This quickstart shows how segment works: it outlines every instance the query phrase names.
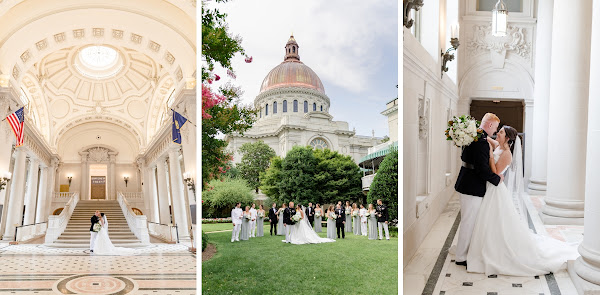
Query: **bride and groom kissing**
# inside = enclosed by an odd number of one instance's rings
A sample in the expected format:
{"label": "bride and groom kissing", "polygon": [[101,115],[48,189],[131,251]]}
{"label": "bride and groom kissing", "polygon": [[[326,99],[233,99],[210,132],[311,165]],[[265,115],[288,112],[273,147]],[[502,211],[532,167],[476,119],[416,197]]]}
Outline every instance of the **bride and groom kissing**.
{"label": "bride and groom kissing", "polygon": [[[287,238],[281,242],[295,244],[313,244],[335,242],[335,240],[326,238],[321,238],[313,229],[305,213],[300,204],[294,207],[294,202],[289,202],[289,207],[286,207],[283,212],[283,221],[285,237]],[[295,215],[298,220],[293,220]]]}
{"label": "bride and groom kissing", "polygon": [[134,250],[120,247],[115,247],[112,243],[109,237],[108,232],[108,223],[107,216],[103,213],[98,210],[96,210],[94,215],[91,217],[90,238],[90,254],[92,253],[98,255],[117,255],[130,254],[134,252]]}
{"label": "bride and groom kissing", "polygon": [[[465,266],[469,272],[518,276],[533,276],[546,274],[565,268],[567,260],[576,259],[579,255],[576,248],[568,244],[546,236],[534,234],[522,219],[527,220],[526,212],[521,217],[513,199],[513,194],[522,199],[521,185],[509,186],[516,187],[514,193],[506,187],[504,174],[507,170],[518,171],[522,169],[521,142],[517,132],[513,127],[504,126],[497,132],[500,120],[495,114],[486,113],[481,122],[482,137],[464,148],[461,155],[462,165],[455,186],[456,191],[460,194],[461,219],[458,243],[454,251],[456,264]],[[494,134],[498,135],[495,140],[490,137]],[[514,181],[522,181],[522,176],[519,180],[513,177]]]}

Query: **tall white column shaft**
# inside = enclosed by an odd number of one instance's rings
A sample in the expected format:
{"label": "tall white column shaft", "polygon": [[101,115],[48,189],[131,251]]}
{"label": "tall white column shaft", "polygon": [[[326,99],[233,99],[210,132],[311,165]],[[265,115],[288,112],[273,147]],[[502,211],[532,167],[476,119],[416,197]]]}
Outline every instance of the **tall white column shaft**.
{"label": "tall white column shaft", "polygon": [[157,167],[158,189],[158,195],[160,218],[160,224],[172,224],[169,207],[169,197],[167,183],[166,167],[166,163],[165,158],[159,158],[157,161]]}
{"label": "tall white column shaft", "polygon": [[533,128],[530,142],[532,146],[532,151],[531,155],[532,159],[531,174],[528,186],[528,193],[537,195],[546,193],[546,179],[548,147],[548,112],[550,89],[551,56],[552,48],[552,29],[554,0],[539,1],[538,7],[536,33],[535,72],[534,101],[535,106],[533,109]]}
{"label": "tall white column shaft", "polygon": [[109,195],[108,200],[112,200],[116,199],[116,183],[117,179],[115,167],[116,159],[116,155],[110,155],[110,172],[109,170],[110,179],[109,183],[110,187],[109,191]]}
{"label": "tall white column shaft", "polygon": [[25,197],[25,213],[24,218],[23,225],[33,224],[35,220],[36,205],[38,190],[39,161],[39,160],[31,157],[27,179],[27,185]]}
{"label": "tall white column shaft", "polygon": [[170,181],[173,200],[173,207],[174,217],[178,226],[179,238],[183,240],[189,239],[190,237],[188,226],[188,214],[186,208],[186,203],[185,199],[183,177],[179,157],[179,152],[180,148],[178,145],[177,147],[169,149],[168,154],[169,152],[170,177]]}
{"label": "tall white column shaft", "polygon": [[149,186],[148,190],[149,194],[149,209],[151,212],[151,221],[156,223],[160,223],[159,203],[158,196],[158,191],[156,177],[156,167],[149,167]]}
{"label": "tall white column shaft", "polygon": [[56,182],[58,171],[58,161],[53,159],[49,172],[49,188],[47,192],[46,203],[45,201],[46,206],[43,210],[43,217],[44,221],[48,220],[49,215],[52,213],[52,201],[54,197],[54,192],[59,191],[59,186],[56,186]]}
{"label": "tall white column shaft", "polygon": [[5,231],[2,240],[13,241],[15,237],[15,224],[21,224],[23,209],[25,190],[26,166],[26,154],[23,147],[15,149],[15,160],[11,183],[11,187],[9,199],[6,223]]}
{"label": "tall white column shaft", "polygon": [[40,223],[45,221],[45,217],[44,214],[46,206],[47,194],[48,187],[49,183],[48,180],[49,172],[48,174],[49,167],[41,167],[39,184],[38,197],[36,208],[35,219],[34,223]]}
{"label": "tall white column shaft", "polygon": [[[600,143],[600,118],[597,113],[600,108],[600,84],[596,82],[600,80],[600,68],[594,66],[590,68],[589,102],[587,144],[585,186],[584,238],[578,249],[581,255],[574,263],[574,270],[578,276],[593,284],[584,283],[588,289],[592,289],[600,294],[600,181],[600,172],[597,168],[600,163],[600,153],[597,148]],[[591,48],[592,52],[598,52],[600,49],[600,0],[594,0],[593,11]],[[597,65],[600,63],[600,57],[592,54],[590,64]],[[578,289],[581,289],[581,284],[578,286],[577,278],[574,282]],[[573,276],[571,268],[570,270],[572,276]]]}
{"label": "tall white column shaft", "polygon": [[549,116],[548,129],[547,185],[546,204],[542,210],[541,219],[547,224],[583,224],[585,187],[587,127],[589,85],[591,25],[592,17],[592,0],[583,0],[579,1],[554,1],[553,25],[550,86]]}
{"label": "tall white column shaft", "polygon": [[88,152],[82,152],[81,154],[80,152],[81,158],[81,172],[79,182],[80,180],[80,199],[85,200],[87,200],[91,198],[88,194],[87,184],[89,179],[88,174],[89,171],[87,158],[88,156]]}

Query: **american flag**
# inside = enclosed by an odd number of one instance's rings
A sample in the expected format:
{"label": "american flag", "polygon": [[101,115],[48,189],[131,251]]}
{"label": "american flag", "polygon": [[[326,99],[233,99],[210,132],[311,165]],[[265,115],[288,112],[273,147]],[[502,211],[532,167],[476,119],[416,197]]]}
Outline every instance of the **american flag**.
{"label": "american flag", "polygon": [[22,107],[7,117],[6,118],[6,119],[9,123],[15,135],[17,140],[16,147],[23,145],[24,131],[24,108]]}

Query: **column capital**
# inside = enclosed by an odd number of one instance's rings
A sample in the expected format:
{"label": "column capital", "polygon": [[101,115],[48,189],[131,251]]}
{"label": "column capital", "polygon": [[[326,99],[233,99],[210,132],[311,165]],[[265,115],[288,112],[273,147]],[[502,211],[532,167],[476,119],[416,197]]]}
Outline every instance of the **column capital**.
{"label": "column capital", "polygon": [[82,164],[83,163],[88,161],[88,158],[89,152],[79,152],[79,154],[81,157]]}

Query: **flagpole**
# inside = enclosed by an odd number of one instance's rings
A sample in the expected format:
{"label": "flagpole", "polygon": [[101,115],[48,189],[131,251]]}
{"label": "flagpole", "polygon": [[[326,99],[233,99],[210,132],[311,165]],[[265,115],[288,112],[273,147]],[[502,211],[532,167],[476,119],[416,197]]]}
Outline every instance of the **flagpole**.
{"label": "flagpole", "polygon": [[[187,118],[185,118],[187,121],[188,122],[194,126],[194,127],[198,127],[196,125]],[[175,112],[174,109],[171,108],[171,111]]]}

